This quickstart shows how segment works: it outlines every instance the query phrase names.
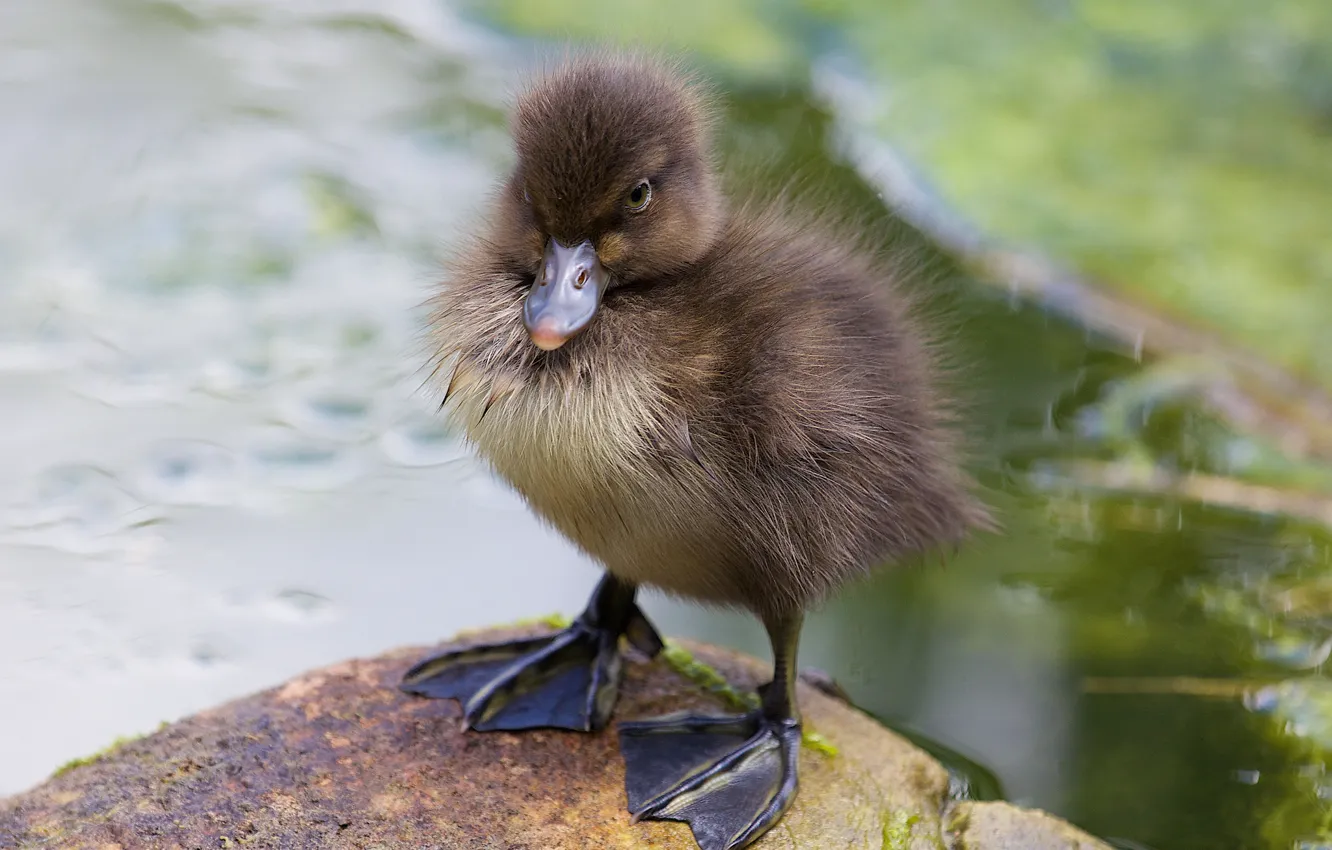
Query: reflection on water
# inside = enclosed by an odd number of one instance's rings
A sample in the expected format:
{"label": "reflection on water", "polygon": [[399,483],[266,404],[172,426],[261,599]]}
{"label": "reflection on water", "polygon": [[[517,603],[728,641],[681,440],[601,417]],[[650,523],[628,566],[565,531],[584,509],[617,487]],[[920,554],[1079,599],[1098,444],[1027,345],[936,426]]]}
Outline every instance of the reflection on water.
{"label": "reflection on water", "polygon": [[[496,621],[579,609],[596,570],[526,513],[520,502],[476,465],[422,387],[421,305],[439,262],[508,158],[501,113],[516,48],[434,2],[178,0],[109,6],[78,0],[9,9],[0,47],[0,247],[0,637],[0,792],[16,790],[111,740],[325,663]],[[846,593],[812,618],[802,660],[831,673],[867,710],[985,764],[1010,799],[1050,808],[1099,833],[1161,848],[1283,848],[1318,834],[1326,789],[1314,745],[1329,740],[1321,675],[1328,621],[1328,535],[1315,526],[1206,509],[1167,497],[1086,488],[1066,472],[1065,461],[1119,458],[1124,435],[1106,435],[1104,402],[1142,373],[1132,351],[985,293],[936,256],[940,322],[965,370],[978,471],[1007,528],[944,563],[917,564]],[[832,119],[806,92],[737,89],[723,142],[733,158],[763,151],[762,175],[805,169],[849,207],[886,220],[870,185],[827,158]],[[757,623],[652,597],[646,605],[664,629],[765,652]]]}

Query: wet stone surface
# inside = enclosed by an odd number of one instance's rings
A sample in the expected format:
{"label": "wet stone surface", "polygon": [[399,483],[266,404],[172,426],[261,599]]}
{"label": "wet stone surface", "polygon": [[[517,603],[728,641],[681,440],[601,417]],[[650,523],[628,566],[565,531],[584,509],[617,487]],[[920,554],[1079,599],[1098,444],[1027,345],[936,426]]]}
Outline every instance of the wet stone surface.
{"label": "wet stone surface", "polygon": [[[395,688],[400,674],[425,651],[415,647],[313,671],[276,688],[215,708],[68,766],[37,788],[0,802],[0,847],[254,847],[501,848],[691,848],[695,845],[683,823],[631,823],[624,809],[623,768],[613,733],[462,733],[457,702],[409,697]],[[1106,846],[1049,816],[997,804],[956,803],[947,799],[948,773],[929,756],[844,703],[803,684],[800,697],[808,725],[837,747],[834,754],[806,746],[802,751],[802,790],[794,809],[758,846],[764,848],[881,848],[927,850],[944,847],[1100,850]],[[629,664],[616,717],[634,719],[683,708],[717,711],[719,700],[659,661]],[[755,660],[701,644],[688,649],[740,687],[753,687],[765,670]],[[518,632],[485,632],[489,640]]]}

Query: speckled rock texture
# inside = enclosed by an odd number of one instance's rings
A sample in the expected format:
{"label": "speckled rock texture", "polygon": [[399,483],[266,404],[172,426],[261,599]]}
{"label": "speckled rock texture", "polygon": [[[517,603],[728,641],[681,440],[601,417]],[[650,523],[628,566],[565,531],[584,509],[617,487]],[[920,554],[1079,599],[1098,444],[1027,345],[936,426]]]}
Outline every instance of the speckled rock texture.
{"label": "speckled rock texture", "polygon": [[[411,648],[313,671],[273,689],[203,712],[68,769],[28,792],[0,801],[0,848],[181,848],[330,848],[476,850],[581,850],[588,848],[650,848],[692,850],[695,846],[685,824],[655,822],[632,825],[625,810],[622,764],[612,730],[592,735],[562,732],[462,733],[458,703],[407,696],[395,688],[402,672],[428,650]],[[854,709],[814,688],[801,686],[800,701],[808,724],[837,748],[836,755],[806,746],[802,752],[800,797],[780,825],[755,846],[764,850],[793,848],[873,848],[877,850],[1067,850],[1109,850],[1055,818],[998,804],[950,803],[947,772],[935,760]],[[639,718],[681,709],[718,710],[721,699],[661,661],[629,663],[616,717]],[[764,664],[717,648],[685,645],[739,687],[753,687],[767,672]],[[472,634],[457,640],[458,645],[539,630],[535,628]]]}
{"label": "speckled rock texture", "polygon": [[947,845],[951,850],[989,850],[993,848],[1027,848],[1031,850],[1108,850],[1107,845],[1091,837],[1061,820],[1041,811],[1020,809],[1003,802],[959,802],[949,813],[946,819],[949,838]]}

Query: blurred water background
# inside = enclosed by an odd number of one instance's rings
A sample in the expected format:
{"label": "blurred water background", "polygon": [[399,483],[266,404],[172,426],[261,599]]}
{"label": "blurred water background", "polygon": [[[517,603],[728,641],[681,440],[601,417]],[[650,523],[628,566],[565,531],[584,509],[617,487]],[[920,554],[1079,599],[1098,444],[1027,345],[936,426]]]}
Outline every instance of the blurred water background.
{"label": "blurred water background", "polygon": [[[579,609],[598,573],[471,459],[422,387],[421,310],[442,258],[510,160],[504,105],[520,75],[571,38],[685,47],[726,93],[721,143],[728,162],[774,190],[796,175],[923,252],[937,281],[938,319],[964,370],[980,476],[1007,529],[948,560],[887,574],[827,605],[807,627],[801,660],[832,673],[863,708],[949,753],[976,793],[1044,807],[1124,846],[1162,850],[1330,848],[1325,748],[1332,743],[1332,694],[1322,669],[1332,647],[1332,332],[1332,6],[1320,1],[1008,0],[911,4],[873,0],[449,2],[439,0],[49,0],[0,6],[0,794],[24,789],[73,756],[318,665],[495,622]],[[757,624],[650,596],[645,606],[664,631],[766,652]]]}

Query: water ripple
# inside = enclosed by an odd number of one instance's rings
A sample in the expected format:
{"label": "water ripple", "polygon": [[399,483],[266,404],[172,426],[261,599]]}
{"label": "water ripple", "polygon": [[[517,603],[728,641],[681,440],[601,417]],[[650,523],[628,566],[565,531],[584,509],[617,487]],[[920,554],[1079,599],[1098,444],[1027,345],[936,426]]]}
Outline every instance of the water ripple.
{"label": "water ripple", "polygon": [[229,505],[236,501],[240,482],[238,461],[230,450],[207,442],[187,440],[166,440],[153,445],[135,476],[138,489],[144,496],[165,504],[180,505]]}
{"label": "water ripple", "polygon": [[384,455],[391,463],[406,467],[421,467],[434,466],[452,462],[468,456],[469,452],[458,429],[450,425],[443,415],[432,415],[414,411],[380,436],[379,445]]}
{"label": "water ripple", "polygon": [[285,429],[275,429],[258,436],[245,452],[245,461],[250,477],[258,483],[280,488],[309,491],[327,491],[336,489],[358,478],[363,471],[361,457],[349,447],[324,440],[315,440]]}
{"label": "water ripple", "polygon": [[308,394],[282,405],[282,418],[298,430],[317,436],[335,440],[348,441],[366,438],[371,435],[374,422],[375,406],[373,400],[356,394],[331,391],[323,391]]}
{"label": "water ripple", "polygon": [[164,519],[159,509],[146,503],[127,488],[110,472],[88,465],[61,465],[49,468],[38,475],[31,486],[29,496],[9,508],[5,515],[6,539],[15,543],[49,547],[80,554],[133,554],[152,546],[157,536],[147,531]]}

